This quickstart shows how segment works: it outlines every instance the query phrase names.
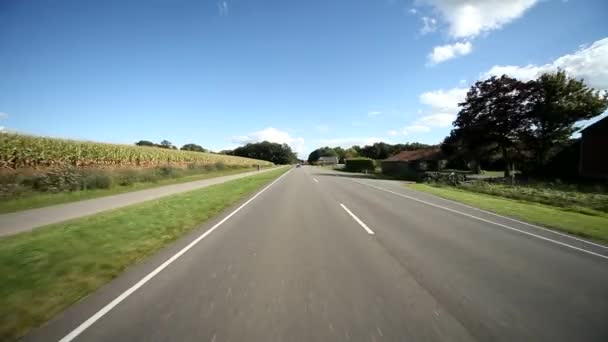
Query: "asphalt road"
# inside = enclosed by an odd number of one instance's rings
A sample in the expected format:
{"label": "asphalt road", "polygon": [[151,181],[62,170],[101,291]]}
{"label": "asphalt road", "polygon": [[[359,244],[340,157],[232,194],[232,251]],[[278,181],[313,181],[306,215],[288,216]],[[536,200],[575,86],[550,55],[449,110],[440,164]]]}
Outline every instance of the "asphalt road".
{"label": "asphalt road", "polygon": [[233,175],[223,176],[206,179],[184,183],[162,186],[154,188],[74,202],[20,211],[12,213],[0,214],[0,236],[9,235],[31,230],[39,227],[106,211],[159,198],[210,186],[268,171],[273,169],[267,169],[260,171],[254,171],[241,173]]}
{"label": "asphalt road", "polygon": [[[52,341],[66,337],[78,341],[455,341],[608,341],[608,249],[406,189],[393,182],[354,178],[344,174],[305,167],[292,170],[226,220],[221,217],[136,267],[28,336],[26,340]],[[177,258],[169,259],[186,246],[192,247]],[[166,267],[159,272],[157,267],[164,262]]]}

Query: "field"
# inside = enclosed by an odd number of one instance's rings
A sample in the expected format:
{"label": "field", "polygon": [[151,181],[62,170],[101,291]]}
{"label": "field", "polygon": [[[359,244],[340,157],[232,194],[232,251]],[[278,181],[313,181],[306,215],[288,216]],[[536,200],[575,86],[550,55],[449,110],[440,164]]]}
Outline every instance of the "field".
{"label": "field", "polygon": [[113,194],[150,187],[231,174],[274,165],[266,161],[209,153],[158,148],[111,144],[49,138],[6,133],[0,133],[0,213],[32,208]]}
{"label": "field", "polygon": [[[411,184],[407,187],[439,196],[503,215],[519,219],[576,235],[608,243],[608,213],[592,209],[587,206],[580,206],[584,201],[565,207],[543,204],[535,200],[539,197],[529,195],[527,200],[510,198],[471,191],[465,187],[437,186],[426,184]],[[526,195],[517,195],[522,199]],[[553,203],[561,203],[560,199]]]}
{"label": "field", "polygon": [[254,192],[286,172],[288,167],[275,170],[193,191],[135,205],[41,228],[34,231],[0,239],[0,272],[4,277],[0,285],[0,341],[16,340],[30,329],[39,326],[67,307],[116,277],[129,266],[136,263],[187,233],[231,205]]}
{"label": "field", "polygon": [[60,139],[4,133],[0,133],[0,169],[45,168],[72,166],[70,167],[153,167],[161,165],[213,164],[222,163],[226,165],[253,166],[269,166],[273,163],[264,161],[240,157],[198,152],[113,144]]}

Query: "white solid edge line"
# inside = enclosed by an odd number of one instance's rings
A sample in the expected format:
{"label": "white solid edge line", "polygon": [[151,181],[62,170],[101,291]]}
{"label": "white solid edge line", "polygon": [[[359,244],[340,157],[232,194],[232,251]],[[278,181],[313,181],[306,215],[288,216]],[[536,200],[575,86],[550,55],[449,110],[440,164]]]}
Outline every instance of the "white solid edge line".
{"label": "white solid edge line", "polygon": [[71,341],[83,332],[124,300],[136,291],[180,257],[215,230],[261,194],[289,173],[292,170],[289,170],[257,193],[243,204],[233,211],[212,227],[171,257],[135,284],[121,294],[68,334],[62,338],[59,342],[67,342]]}
{"label": "white solid edge line", "polygon": [[354,181],[353,182],[387,192],[422,203],[442,209],[469,217],[475,219],[488,223],[492,224],[524,234],[531,236],[563,246],[586,253],[603,258],[604,259],[608,259],[608,256],[597,253],[581,248],[577,247],[558,241],[532,233],[488,220],[479,217],[442,206],[425,201],[409,196],[405,195],[386,189],[372,185],[360,182]]}
{"label": "white solid edge line", "polygon": [[343,204],[341,202],[340,205],[358,224],[364,228],[369,235],[374,235],[375,233],[363,222],[354,214]]}
{"label": "white solid edge line", "polygon": [[515,222],[554,234],[558,235],[574,240],[595,246],[601,248],[608,249],[608,245],[604,245],[596,243],[580,238],[553,230],[516,219],[501,215],[485,210],[471,206],[452,200],[440,197],[432,194],[424,193],[426,195],[432,196],[440,200],[451,203],[471,209]]}

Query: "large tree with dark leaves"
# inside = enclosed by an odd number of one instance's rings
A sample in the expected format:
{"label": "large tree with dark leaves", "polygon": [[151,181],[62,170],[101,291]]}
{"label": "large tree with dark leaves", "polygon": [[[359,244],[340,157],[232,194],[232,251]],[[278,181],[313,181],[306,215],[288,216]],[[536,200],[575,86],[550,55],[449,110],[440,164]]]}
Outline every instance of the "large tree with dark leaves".
{"label": "large tree with dark leaves", "polygon": [[201,146],[196,144],[190,143],[188,144],[186,144],[181,147],[180,150],[190,151],[201,152],[206,152],[208,151]]}
{"label": "large tree with dark leaves", "polygon": [[505,163],[505,176],[509,176],[512,172],[514,155],[518,152],[518,148],[521,144],[521,137],[527,126],[526,121],[537,96],[536,89],[531,82],[522,82],[504,75],[499,78],[495,77],[476,82],[468,91],[465,101],[460,104],[461,109],[454,123],[455,129],[454,135],[458,137],[461,145],[465,148],[474,149],[481,149],[480,145],[490,146],[494,144],[502,156]]}
{"label": "large tree with dark leaves", "polygon": [[251,143],[241,147],[239,147],[232,151],[232,155],[245,157],[269,161],[278,164],[288,164],[297,162],[297,156],[292,150],[289,145],[269,142],[267,141],[256,143]]}
{"label": "large tree with dark leaves", "polygon": [[336,156],[340,157],[339,153],[333,148],[327,147],[321,147],[311,152],[308,157],[308,161],[311,165],[312,164],[316,163],[320,158],[320,157],[329,156]]}
{"label": "large tree with dark leaves", "polygon": [[532,83],[537,89],[537,97],[527,119],[530,123],[524,133],[524,139],[527,147],[533,152],[535,168],[541,167],[549,160],[553,153],[558,150],[553,147],[565,145],[573,134],[581,128],[575,124],[582,120],[590,119],[603,113],[608,108],[608,93],[597,91],[585,85],[583,81],[569,77],[562,69],[557,72],[544,74]]}

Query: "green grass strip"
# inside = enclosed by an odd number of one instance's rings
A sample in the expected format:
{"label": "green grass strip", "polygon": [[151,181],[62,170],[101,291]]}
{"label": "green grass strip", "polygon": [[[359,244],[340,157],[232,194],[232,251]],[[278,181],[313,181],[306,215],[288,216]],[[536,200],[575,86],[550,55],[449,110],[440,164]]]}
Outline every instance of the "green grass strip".
{"label": "green grass strip", "polygon": [[126,268],[138,262],[194,229],[226,208],[254,192],[286,172],[288,167],[275,170],[193,191],[45,227],[29,232],[0,239],[0,272],[3,278],[0,284],[0,341],[17,339],[29,330],[42,324],[64,309],[97,289],[119,275]]}
{"label": "green grass strip", "polygon": [[604,214],[598,215],[587,215],[551,206],[489,195],[471,192],[465,190],[448,187],[440,187],[423,184],[408,184],[407,187],[416,190],[428,193],[503,215],[519,219],[579,236],[594,239],[608,243],[608,215]]}
{"label": "green grass strip", "polygon": [[70,192],[50,193],[33,193],[13,198],[0,201],[0,214],[43,207],[53,205],[66,203],[118,194],[168,185],[195,181],[247,172],[254,171],[254,168],[242,168],[238,169],[230,169],[209,171],[204,173],[176,178],[166,179],[155,182],[146,182],[136,183],[129,186],[116,186],[109,189],[96,189]]}

